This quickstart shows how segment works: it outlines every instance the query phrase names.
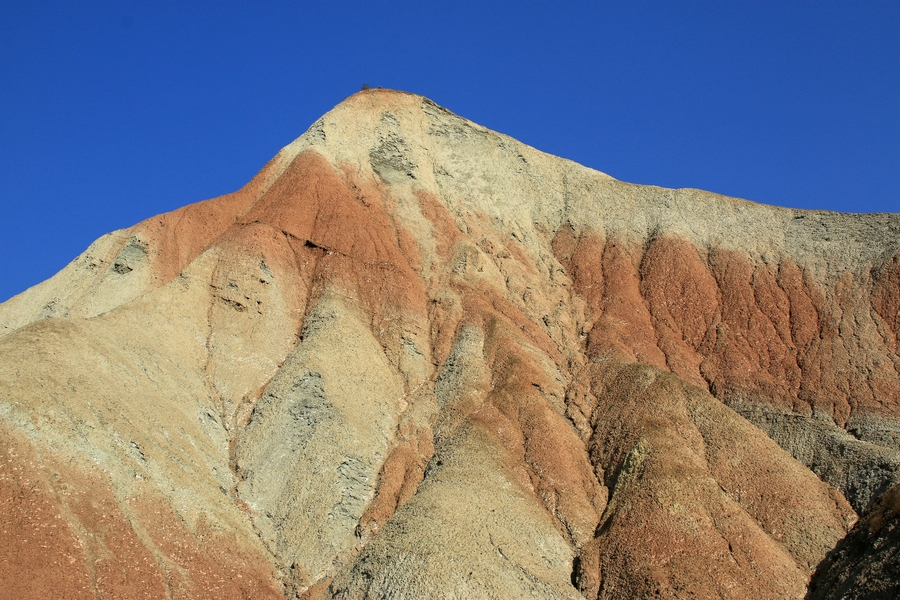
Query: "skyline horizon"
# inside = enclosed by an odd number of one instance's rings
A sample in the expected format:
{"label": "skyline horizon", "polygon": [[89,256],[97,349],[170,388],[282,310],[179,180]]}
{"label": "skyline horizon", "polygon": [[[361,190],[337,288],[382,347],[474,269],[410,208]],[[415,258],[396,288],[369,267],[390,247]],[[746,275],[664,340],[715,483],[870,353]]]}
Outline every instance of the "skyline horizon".
{"label": "skyline horizon", "polygon": [[508,8],[469,1],[443,9],[397,2],[352,4],[340,10],[282,2],[256,8],[233,2],[147,5],[113,0],[75,8],[57,0],[0,7],[0,106],[0,199],[5,209],[0,232],[0,303],[55,274],[102,235],[185,205],[235,191],[311,124],[365,84],[422,95],[462,117],[535,148],[631,183],[703,190],[772,206],[844,212],[900,212],[897,183],[900,167],[900,5],[882,0],[856,8],[831,0],[809,8],[773,2],[723,6],[707,0],[681,7],[640,1],[626,6],[579,2],[551,10],[530,1]]}

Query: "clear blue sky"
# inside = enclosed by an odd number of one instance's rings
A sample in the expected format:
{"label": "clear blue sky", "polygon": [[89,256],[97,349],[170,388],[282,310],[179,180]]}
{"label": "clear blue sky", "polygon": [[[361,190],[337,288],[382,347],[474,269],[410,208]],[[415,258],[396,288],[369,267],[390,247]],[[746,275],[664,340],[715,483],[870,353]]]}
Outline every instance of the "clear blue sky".
{"label": "clear blue sky", "polygon": [[2,2],[0,20],[0,301],[51,276],[102,234],[176,207],[238,189],[271,157],[329,109],[365,84],[417,92],[476,122],[627,181],[674,187],[696,187],[776,205],[863,212],[900,210],[900,1],[563,2],[561,8],[538,2],[245,2]]}

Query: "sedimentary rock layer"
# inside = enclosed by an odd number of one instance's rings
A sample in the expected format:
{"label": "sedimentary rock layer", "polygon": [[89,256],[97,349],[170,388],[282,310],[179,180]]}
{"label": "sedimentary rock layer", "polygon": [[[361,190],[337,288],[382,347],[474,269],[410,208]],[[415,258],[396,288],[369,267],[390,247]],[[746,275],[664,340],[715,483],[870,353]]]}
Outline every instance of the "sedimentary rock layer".
{"label": "sedimentary rock layer", "polygon": [[[900,478],[900,215],[846,215],[775,208],[695,190],[672,190],[627,184],[491,132],[414,95],[372,89],[347,99],[281,152],[241,191],[171,212],[102,238],[56,276],[0,306],[0,597],[79,597],[226,598],[540,597],[545,598],[801,598],[812,574],[837,590],[851,564],[888,564],[891,559],[858,552],[862,524],[840,543],[861,512],[870,530]],[[842,558],[821,562],[838,543]]]}

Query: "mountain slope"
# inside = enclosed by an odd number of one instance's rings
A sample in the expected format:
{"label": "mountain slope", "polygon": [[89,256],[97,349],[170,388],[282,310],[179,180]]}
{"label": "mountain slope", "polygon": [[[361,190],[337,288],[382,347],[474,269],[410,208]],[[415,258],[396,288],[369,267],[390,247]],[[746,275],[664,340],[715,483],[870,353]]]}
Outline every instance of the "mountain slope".
{"label": "mountain slope", "polygon": [[100,239],[58,275],[0,306],[0,499],[4,503],[0,587],[15,597],[44,597],[50,588],[77,597],[443,597],[671,597],[795,598],[804,596],[810,574],[862,513],[900,478],[900,215],[841,215],[781,209],[702,192],[631,185],[539,151],[462,119],[416,95],[370,89],[347,99],[281,152],[241,191],[168,213]]}

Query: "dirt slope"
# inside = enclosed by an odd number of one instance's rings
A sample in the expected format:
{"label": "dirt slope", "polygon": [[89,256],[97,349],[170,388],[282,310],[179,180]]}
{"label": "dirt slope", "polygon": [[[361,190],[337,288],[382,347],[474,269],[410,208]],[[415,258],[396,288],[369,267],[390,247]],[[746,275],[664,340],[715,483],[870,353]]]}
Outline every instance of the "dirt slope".
{"label": "dirt slope", "polygon": [[279,153],[244,189],[108,234],[51,279],[0,306],[0,598],[149,598],[803,598],[816,566],[839,582],[853,560],[879,561],[864,550],[822,563],[864,511],[877,511],[900,476],[900,215],[843,215],[782,209],[703,192],[632,185],[543,153],[465,120],[416,95],[370,89],[347,99]]}

